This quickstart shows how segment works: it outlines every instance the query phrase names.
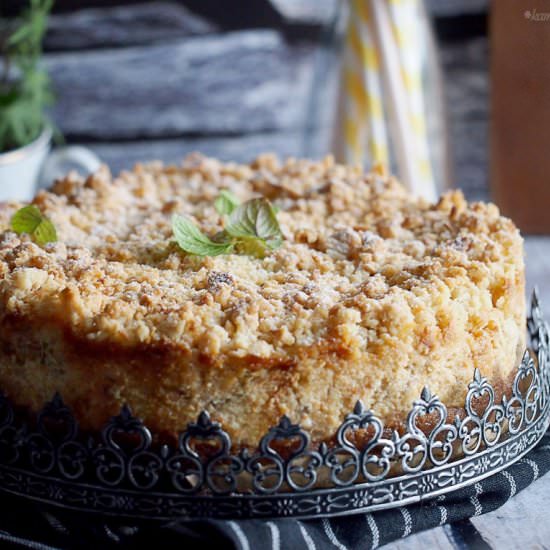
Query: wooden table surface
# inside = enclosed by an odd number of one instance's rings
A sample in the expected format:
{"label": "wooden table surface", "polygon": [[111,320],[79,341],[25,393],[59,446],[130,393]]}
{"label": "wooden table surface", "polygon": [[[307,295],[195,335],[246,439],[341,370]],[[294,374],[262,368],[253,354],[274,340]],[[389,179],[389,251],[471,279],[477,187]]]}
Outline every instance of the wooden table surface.
{"label": "wooden table surface", "polygon": [[[186,153],[197,150],[229,160],[246,160],[263,151],[275,151],[282,156],[321,153],[323,146],[305,142],[307,104],[312,90],[312,73],[318,51],[320,22],[315,0],[275,0],[271,3],[281,11],[282,28],[224,29],[223,24],[192,13],[179,2],[158,2],[111,8],[97,8],[57,14],[52,18],[46,42],[45,63],[57,88],[58,101],[52,115],[70,143],[91,146],[115,171],[130,167],[137,161],[155,159],[178,161]],[[487,174],[488,82],[487,37],[474,29],[485,16],[486,0],[429,2],[437,18],[435,27],[453,30],[451,38],[440,42],[441,59],[445,75],[450,137],[454,155],[454,178],[469,199],[490,199]],[[476,548],[550,548],[550,476],[545,476],[494,513],[477,517],[461,526],[437,528],[388,545],[387,549]],[[550,318],[550,236],[526,236],[527,288],[538,286],[546,315]],[[321,105],[332,105],[330,82],[322,82]],[[314,127],[314,135],[327,137],[324,120]],[[469,21],[474,31],[469,37],[455,32],[466,27]],[[322,0],[324,17],[331,12],[331,0]],[[453,24],[453,17],[461,17],[459,26]]]}

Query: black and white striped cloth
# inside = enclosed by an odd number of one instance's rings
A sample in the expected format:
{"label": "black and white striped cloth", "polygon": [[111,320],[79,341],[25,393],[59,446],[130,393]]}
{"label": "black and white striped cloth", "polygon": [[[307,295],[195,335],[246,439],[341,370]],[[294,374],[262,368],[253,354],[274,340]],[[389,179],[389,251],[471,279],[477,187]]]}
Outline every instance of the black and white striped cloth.
{"label": "black and white striped cloth", "polygon": [[335,549],[339,550],[372,549],[422,530],[443,525],[451,543],[457,548],[487,547],[468,518],[495,510],[550,469],[550,431],[533,451],[506,470],[476,484],[430,501],[397,509],[341,518],[302,521],[294,520],[273,520],[175,522],[161,527],[151,525],[129,526],[102,522],[85,517],[45,512],[34,506],[13,497],[0,496],[0,547],[28,548],[44,550],[100,548],[104,549],[139,548],[205,548],[251,550],[267,549],[280,550],[304,549],[313,550]]}

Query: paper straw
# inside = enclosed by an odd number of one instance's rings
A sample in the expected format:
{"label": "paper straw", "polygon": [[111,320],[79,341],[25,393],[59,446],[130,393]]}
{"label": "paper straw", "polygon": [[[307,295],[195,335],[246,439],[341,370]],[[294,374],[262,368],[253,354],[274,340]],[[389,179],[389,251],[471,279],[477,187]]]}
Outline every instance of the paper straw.
{"label": "paper straw", "polygon": [[423,91],[422,68],[426,46],[422,34],[422,21],[419,17],[420,0],[350,0],[350,14],[342,63],[338,116],[338,131],[334,149],[338,159],[347,162],[364,164],[367,150],[371,163],[389,164],[388,142],[385,112],[386,106],[392,142],[392,151],[395,155],[401,182],[415,194],[431,200],[436,200],[436,192],[431,167],[425,119],[425,100]]}
{"label": "paper straw", "polygon": [[423,190],[422,195],[429,199],[435,200],[436,193],[429,153],[426,125],[426,116],[422,77],[422,65],[424,61],[426,44],[419,25],[420,7],[418,0],[388,0],[392,23],[392,29],[397,44],[401,67],[401,74],[408,102],[410,123],[414,137],[414,160],[416,167],[414,176],[418,183],[419,188]]}
{"label": "paper straw", "polygon": [[389,164],[389,159],[386,124],[383,107],[383,99],[379,56],[374,39],[373,22],[372,16],[369,12],[367,3],[363,0],[353,0],[354,11],[358,16],[356,20],[362,47],[362,74],[367,106],[368,145],[372,164]]}
{"label": "paper straw", "polygon": [[346,38],[347,44],[342,71],[342,78],[343,96],[345,100],[342,105],[343,111],[341,118],[342,130],[343,159],[345,163],[362,164],[364,160],[363,155],[365,143],[365,126],[359,122],[367,120],[366,101],[364,90],[360,76],[361,59],[356,56],[351,44],[357,31],[355,24],[350,21]]}
{"label": "paper straw", "polygon": [[352,0],[351,4],[352,12],[348,22],[343,60],[338,122],[340,131],[336,136],[335,151],[340,161],[363,164],[367,145],[370,153],[371,162],[388,164],[388,154],[387,135],[382,104],[382,97],[378,56],[372,36],[372,29],[369,28],[372,23],[363,0]]}
{"label": "paper straw", "polygon": [[352,46],[357,31],[353,17],[349,17],[346,33],[341,73],[339,101],[338,126],[339,131],[336,135],[334,147],[338,160],[351,164],[362,164],[365,138],[365,125],[361,122],[366,120],[366,100],[360,75],[361,69],[361,60]]}
{"label": "paper straw", "polygon": [[415,178],[414,154],[412,142],[413,138],[411,130],[405,93],[400,71],[400,62],[397,47],[394,40],[388,8],[384,0],[367,0],[374,20],[374,34],[382,62],[382,73],[386,89],[389,109],[393,143],[400,171],[400,177],[403,184],[415,194],[419,194],[418,182]]}

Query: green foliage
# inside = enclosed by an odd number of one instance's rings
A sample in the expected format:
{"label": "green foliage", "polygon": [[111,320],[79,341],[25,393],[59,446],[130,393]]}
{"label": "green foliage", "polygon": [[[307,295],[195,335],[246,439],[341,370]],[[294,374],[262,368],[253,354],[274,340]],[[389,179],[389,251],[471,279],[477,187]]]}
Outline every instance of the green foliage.
{"label": "green foliage", "polygon": [[238,207],[240,203],[239,199],[229,190],[222,190],[219,195],[216,199],[214,204],[216,210],[221,216],[228,215],[232,213],[234,209]]}
{"label": "green foliage", "polygon": [[201,256],[215,256],[223,254],[237,253],[261,258],[265,257],[270,251],[275,250],[282,245],[282,234],[274,208],[268,200],[264,198],[251,199],[243,204],[238,204],[238,200],[232,195],[222,191],[215,204],[216,209],[220,215],[224,215],[231,210],[225,229],[211,239],[200,231],[193,221],[186,216],[174,215],[172,221],[173,234],[179,247],[186,253]]}
{"label": "green foliage", "polygon": [[53,0],[30,0],[30,5],[14,26],[6,21],[0,21],[0,50],[4,64],[3,74],[0,78],[0,152],[27,145],[39,136],[48,122],[45,112],[46,107],[53,102],[53,96],[48,75],[40,65],[43,38],[46,31],[47,19],[53,4]]}
{"label": "green foliage", "polygon": [[226,242],[217,243],[202,233],[192,220],[185,216],[173,215],[172,222],[173,234],[178,245],[182,250],[189,254],[204,256],[213,256],[230,253],[233,247],[232,243]]}
{"label": "green foliage", "polygon": [[267,252],[267,250],[274,250],[278,248],[282,245],[282,233],[273,207],[267,199],[263,198],[259,198],[250,200],[239,206],[231,213],[225,231],[230,236],[237,240],[237,247],[240,241],[245,254],[263,257]]}
{"label": "green foliage", "polygon": [[51,221],[41,213],[41,211],[34,205],[29,205],[20,209],[12,216],[10,224],[13,231],[19,234],[26,233],[30,235],[37,244],[41,245],[57,241],[57,233],[55,227]]}

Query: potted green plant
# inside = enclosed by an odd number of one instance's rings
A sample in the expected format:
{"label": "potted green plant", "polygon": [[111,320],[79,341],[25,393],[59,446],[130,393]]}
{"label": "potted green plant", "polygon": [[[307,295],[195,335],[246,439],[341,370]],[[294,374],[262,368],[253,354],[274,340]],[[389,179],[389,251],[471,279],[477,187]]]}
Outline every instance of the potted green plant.
{"label": "potted green plant", "polygon": [[38,184],[47,178],[40,175],[47,166],[47,172],[51,174],[61,162],[70,162],[82,166],[88,171],[95,169],[99,163],[98,158],[86,149],[71,147],[58,151],[45,162],[50,152],[53,133],[53,127],[48,117],[48,108],[54,101],[50,79],[42,63],[42,41],[47,28],[48,16],[52,8],[53,0],[30,0],[28,8],[15,20],[0,20],[0,51],[3,62],[3,69],[0,74],[0,200],[13,199],[29,199],[34,193]]}

